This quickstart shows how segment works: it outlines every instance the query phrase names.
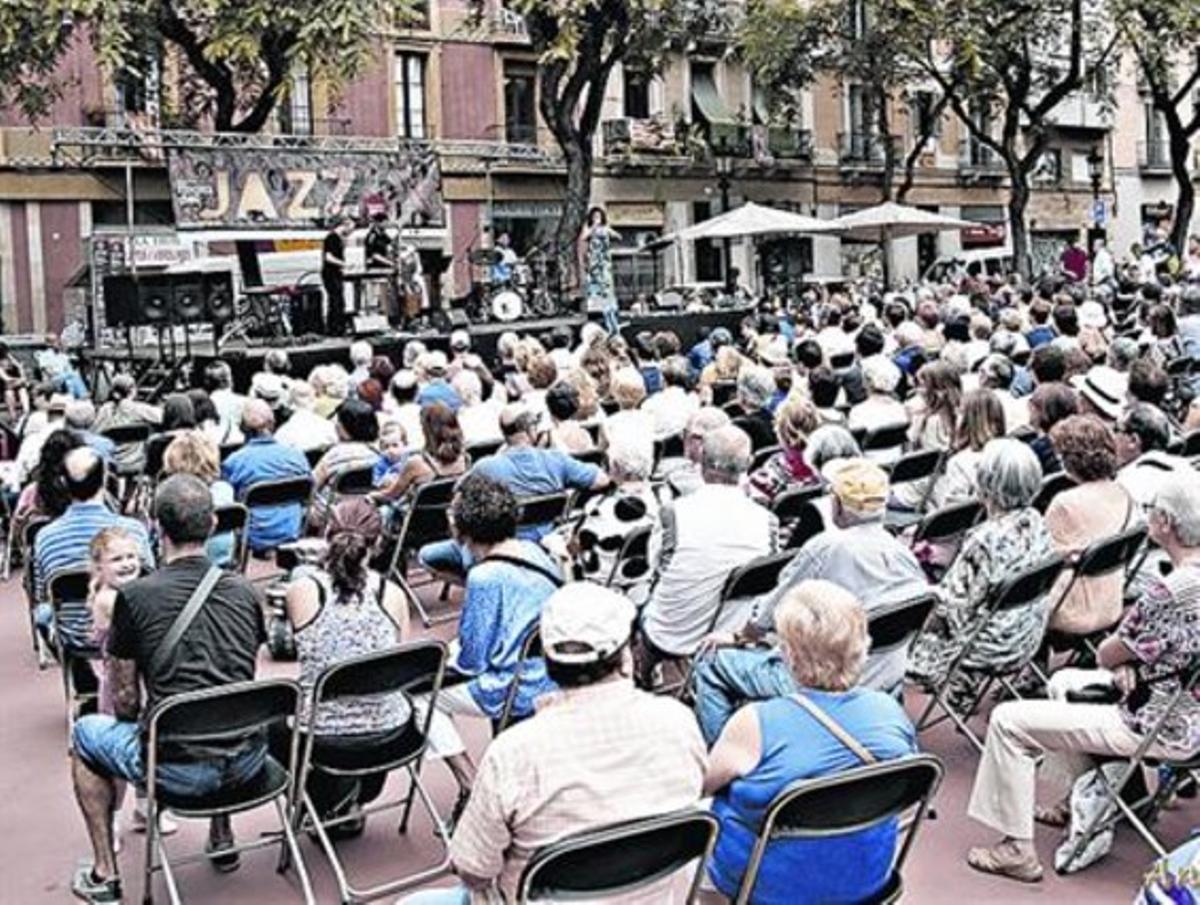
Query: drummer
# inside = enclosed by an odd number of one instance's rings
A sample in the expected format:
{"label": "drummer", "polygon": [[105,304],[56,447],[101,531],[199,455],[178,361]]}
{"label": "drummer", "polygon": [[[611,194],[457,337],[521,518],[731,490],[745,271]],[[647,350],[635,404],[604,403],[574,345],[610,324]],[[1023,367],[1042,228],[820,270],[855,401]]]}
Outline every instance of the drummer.
{"label": "drummer", "polygon": [[514,276],[515,268],[520,260],[511,246],[511,236],[506,232],[502,232],[496,239],[495,250],[499,256],[491,266],[491,271],[490,275],[493,283],[500,284],[510,283]]}

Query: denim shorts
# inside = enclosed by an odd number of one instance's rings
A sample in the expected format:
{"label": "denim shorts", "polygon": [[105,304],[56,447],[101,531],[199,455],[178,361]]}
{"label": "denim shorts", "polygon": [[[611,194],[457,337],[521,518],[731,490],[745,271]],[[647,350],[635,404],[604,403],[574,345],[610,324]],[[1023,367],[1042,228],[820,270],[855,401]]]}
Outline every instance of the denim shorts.
{"label": "denim shorts", "polygon": [[[120,720],[108,715],[91,714],[82,717],[74,724],[73,747],[76,754],[88,767],[103,775],[116,779],[122,779],[141,787],[145,785],[145,768],[142,755],[141,729],[138,723]],[[219,789],[247,782],[260,772],[265,762],[266,750],[265,745],[257,745],[228,758],[213,758],[182,762],[163,762],[158,764],[157,784],[173,795],[184,797],[197,797],[209,794]]]}
{"label": "denim shorts", "polygon": [[421,547],[418,552],[418,560],[422,566],[428,570],[464,576],[473,563],[470,552],[466,547],[454,540],[447,540],[429,543]]}

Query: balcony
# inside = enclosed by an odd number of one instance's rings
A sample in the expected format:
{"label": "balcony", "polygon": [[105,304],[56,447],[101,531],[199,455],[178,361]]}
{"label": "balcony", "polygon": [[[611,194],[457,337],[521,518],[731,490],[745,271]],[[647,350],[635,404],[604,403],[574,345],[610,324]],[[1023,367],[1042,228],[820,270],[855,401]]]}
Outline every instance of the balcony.
{"label": "balcony", "polygon": [[886,165],[887,149],[890,143],[894,156],[898,155],[902,140],[899,135],[882,136],[872,132],[845,132],[838,135],[839,161],[844,168],[856,168],[882,169]]}
{"label": "balcony", "polygon": [[1139,172],[1145,175],[1170,175],[1172,166],[1169,145],[1165,139],[1140,141],[1137,147]]}
{"label": "balcony", "polygon": [[812,156],[812,134],[810,130],[794,128],[790,126],[783,126],[771,125],[766,127],[767,133],[767,148],[772,157],[783,160],[810,160]]}
{"label": "balcony", "polygon": [[526,44],[529,40],[527,26],[524,16],[504,6],[500,5],[484,18],[482,23],[490,39],[497,43]]}
{"label": "balcony", "polygon": [[609,158],[656,157],[672,157],[683,156],[686,152],[686,135],[680,135],[674,123],[660,117],[640,118],[622,117],[602,122],[602,144],[604,156]]}
{"label": "balcony", "polygon": [[1112,127],[1112,117],[1103,102],[1087,91],[1076,91],[1054,108],[1051,118],[1058,128],[1091,131],[1106,131]]}
{"label": "balcony", "polygon": [[52,164],[52,135],[50,131],[36,129],[32,127],[8,127],[0,129],[0,166],[19,167],[44,167]]}
{"label": "balcony", "polygon": [[958,166],[959,182],[963,184],[976,183],[984,181],[1000,181],[1006,174],[1005,165],[997,153],[991,148],[973,139],[967,138],[960,143]]}

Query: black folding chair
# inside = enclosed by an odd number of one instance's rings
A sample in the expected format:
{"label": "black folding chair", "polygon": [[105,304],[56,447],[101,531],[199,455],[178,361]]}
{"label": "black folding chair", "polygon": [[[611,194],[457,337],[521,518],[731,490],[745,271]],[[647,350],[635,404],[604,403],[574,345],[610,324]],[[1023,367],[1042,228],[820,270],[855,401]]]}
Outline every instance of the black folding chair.
{"label": "black folding chair", "polygon": [[[315,469],[318,464],[327,452],[327,448],[320,448],[316,449],[309,449],[304,451],[305,457],[309,465],[310,469]],[[222,448],[222,461],[226,457],[224,446]],[[231,453],[240,448],[240,445],[231,448]]]}
{"label": "black folding chair", "polygon": [[652,568],[650,560],[649,547],[653,532],[653,525],[643,525],[632,530],[625,538],[605,583],[608,587],[623,590],[638,582],[646,581]]}
{"label": "black folding chair", "polygon": [[908,443],[909,424],[905,423],[897,423],[867,430],[862,438],[860,447],[864,455],[868,455],[872,453],[889,453],[896,450],[902,451]]}
{"label": "black folding chair", "polygon": [[[1064,566],[1063,556],[1055,555],[992,586],[979,609],[979,616],[975,629],[962,642],[959,651],[950,663],[940,681],[935,681],[930,689],[930,700],[916,724],[917,732],[929,728],[947,718],[952,720],[979,752],[983,752],[983,744],[970,728],[968,721],[993,684],[998,682],[1014,699],[1021,696],[1012,680],[1027,666],[1031,657],[1002,668],[967,667],[966,662],[973,654],[977,639],[995,614],[1030,605],[1049,594]],[[977,691],[964,713],[959,713],[946,695],[959,674],[965,676],[972,675],[982,678]],[[945,716],[931,723],[928,719],[936,708],[942,710]]]}
{"label": "black folding chair", "polygon": [[945,450],[921,450],[904,454],[889,469],[890,474],[889,481],[891,487],[919,481],[925,481],[919,501],[912,512],[890,510],[886,513],[885,524],[890,530],[902,530],[918,522],[925,511],[937,477],[941,472],[946,460]]}
{"label": "black folding chair", "polygon": [[503,441],[485,441],[471,444],[466,447],[466,453],[471,463],[477,463],[482,459],[496,454],[503,447]]}
{"label": "black folding chair", "polygon": [[98,691],[98,682],[92,670],[91,661],[100,659],[102,652],[91,640],[92,618],[88,604],[91,576],[87,569],[65,569],[57,572],[49,577],[46,583],[47,598],[53,613],[56,640],[67,708],[67,738],[71,739],[75,720],[89,707],[94,707]]}
{"label": "black folding chair", "polygon": [[570,509],[572,491],[561,491],[553,493],[519,498],[518,528],[547,524],[559,524]]}
{"label": "black folding chair", "polygon": [[[295,477],[257,482],[246,488],[241,501],[250,513],[250,522],[253,527],[256,512],[296,505],[300,506],[299,531],[298,537],[290,540],[295,540],[304,535],[309,517],[309,511],[314,485],[312,477],[307,475]],[[278,577],[278,573],[256,577],[255,582],[267,581]]]}
{"label": "black folding chair", "polygon": [[219,445],[219,457],[222,463],[226,461],[229,457],[243,448],[245,443],[229,443]]}
{"label": "black folding chair", "polygon": [[101,433],[119,447],[145,442],[150,438],[152,430],[149,424],[134,424],[115,426],[104,429]]}
{"label": "black folding chair", "polygon": [[867,627],[870,640],[870,652],[874,654],[909,645],[922,630],[938,601],[938,594],[931,592],[883,607],[869,614]]}
{"label": "black folding chair", "polygon": [[364,496],[374,491],[373,466],[364,466],[347,470],[340,473],[334,478],[332,483],[334,499],[344,496]]}
{"label": "black folding chair", "polygon": [[1180,454],[1184,457],[1190,459],[1200,456],[1200,430],[1193,430],[1183,436],[1182,441],[1182,450]]}
{"label": "black folding chair", "polygon": [[516,721],[514,710],[520,686],[520,679],[529,660],[542,657],[542,645],[539,625],[535,623],[529,630],[523,639],[515,672],[507,690],[500,715],[495,721],[493,727],[493,734],[497,736]]}
{"label": "black folding chair", "polygon": [[663,459],[674,458],[682,458],[685,454],[684,436],[679,432],[654,441],[654,458],[656,467]]}
{"label": "black folding chair", "polygon": [[596,448],[572,454],[573,458],[580,462],[594,465],[602,469],[607,468],[607,454],[605,450]]}
{"label": "black folding chair", "polygon": [[911,540],[912,546],[922,541],[932,544],[953,545],[953,550],[946,567],[956,557],[964,536],[986,517],[985,507],[975,499],[959,503],[950,505],[923,516],[917,524]]}
{"label": "black folding chair", "polygon": [[[453,618],[453,615],[432,619],[417,595],[407,576],[410,556],[427,544],[450,539],[448,513],[458,479],[451,477],[431,481],[416,487],[404,511],[404,517],[394,545],[391,560],[383,578],[394,580],[404,592],[427,628],[438,622]],[[385,590],[381,586],[380,595]]]}
{"label": "black folding chair", "polygon": [[[289,813],[297,764],[301,690],[294,681],[277,679],[237,683],[173,696],[157,704],[148,717],[146,784],[147,813],[143,902],[149,905],[153,902],[153,873],[162,871],[172,905],[181,903],[173,867],[207,860],[227,853],[229,849],[192,856],[170,864],[157,817],[160,810],[167,807],[176,818],[201,819],[231,815],[274,804],[283,836],[274,834],[235,846],[234,851],[242,852],[280,844],[280,871],[294,860],[306,905],[315,905],[308,873],[292,827]],[[258,774],[240,785],[225,787],[203,796],[179,796],[158,785],[157,770],[166,750],[178,751],[179,745],[203,746],[245,744],[249,739],[261,740],[269,727],[291,725],[289,762],[284,766],[268,756]]]}
{"label": "black folding chair", "polygon": [[686,810],[668,814],[656,815],[598,827],[569,835],[535,851],[522,873],[517,900],[519,904],[553,901],[591,900],[599,898],[613,899],[632,894],[695,863],[694,875],[683,904],[694,902],[705,866],[718,833],[718,822],[710,812]]}
{"label": "black folding chair", "polygon": [[746,905],[751,901],[761,865],[772,843],[797,839],[825,839],[862,831],[912,812],[885,885],[867,901],[871,903],[891,903],[899,900],[903,890],[901,871],[918,829],[944,774],[944,768],[939,758],[926,754],[917,754],[794,783],[776,795],[767,809],[735,900],[735,905]]}
{"label": "black folding chair", "polygon": [[144,470],[144,475],[152,485],[157,480],[162,470],[165,451],[175,437],[174,433],[156,434],[149,437],[146,443],[146,462]]}
{"label": "black folding chair", "polygon": [[827,492],[827,487],[822,484],[815,484],[790,488],[783,490],[775,497],[771,505],[771,511],[775,514],[781,525],[786,525],[800,518],[807,504],[818,499]]}
{"label": "black folding chair", "polygon": [[1044,515],[1055,497],[1060,493],[1075,486],[1075,481],[1064,472],[1058,472],[1044,479],[1041,487],[1032,504],[1037,511]]}
{"label": "black folding chair", "polygon": [[39,603],[35,591],[37,585],[36,562],[34,555],[36,537],[41,530],[52,521],[48,518],[32,518],[22,528],[20,540],[23,561],[25,566],[22,582],[26,597],[29,623],[33,648],[36,656],[38,669],[44,669],[49,665],[53,658],[46,644],[46,639],[37,626],[35,612]]}
{"label": "black folding chair", "polygon": [[754,453],[750,469],[751,472],[755,471],[767,464],[770,459],[778,453],[782,451],[782,446],[778,445],[773,445],[759,449]]}
{"label": "black folding chair", "polygon": [[[444,843],[439,863],[434,867],[365,888],[354,887],[329,834],[329,830],[364,815],[403,808],[399,831],[405,833],[415,796],[419,796],[443,841],[450,835],[419,775],[428,745],[428,732],[443,681],[447,652],[444,644],[437,641],[421,641],[353,658],[330,666],[321,673],[314,687],[309,721],[304,732],[297,783],[303,807],[294,811],[295,828],[314,832],[334,874],[342,903],[367,901],[421,884],[443,873],[449,866],[449,852]],[[403,695],[411,708],[417,693],[429,695],[423,717],[413,708],[408,724],[391,741],[376,748],[360,748],[350,752],[326,744],[313,732],[320,707],[339,700],[393,694]],[[408,774],[409,786],[404,797],[372,803],[356,813],[322,820],[306,788],[309,777],[318,773],[352,780],[403,769]]]}
{"label": "black folding chair", "polygon": [[712,404],[714,407],[723,408],[731,402],[736,396],[736,381],[724,380],[719,380],[711,383],[712,399]]}
{"label": "black folding chair", "polygon": [[217,536],[229,533],[234,535],[233,558],[231,568],[242,574],[246,573],[249,550],[248,545],[249,509],[238,502],[218,507],[214,510],[215,524],[212,535]]}

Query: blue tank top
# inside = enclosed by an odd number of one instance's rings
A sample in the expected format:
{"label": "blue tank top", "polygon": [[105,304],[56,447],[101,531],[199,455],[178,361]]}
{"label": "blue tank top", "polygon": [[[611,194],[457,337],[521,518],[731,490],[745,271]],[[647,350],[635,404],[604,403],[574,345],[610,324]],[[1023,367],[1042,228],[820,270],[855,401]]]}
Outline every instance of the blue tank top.
{"label": "blue tank top", "polygon": [[[763,742],[759,765],[716,795],[712,809],[722,825],[708,870],[716,887],[730,898],[736,894],[767,807],[783,788],[796,781],[845,771],[862,765],[861,760],[792,698],[783,697],[753,705]],[[895,851],[897,822],[892,820],[868,829],[832,838],[777,840],[767,848],[750,901],[756,905],[788,905],[856,903],[877,893],[888,878]],[[842,694],[805,690],[804,694],[882,762],[916,751],[916,737],[910,721],[894,698],[875,690],[856,688]]]}

